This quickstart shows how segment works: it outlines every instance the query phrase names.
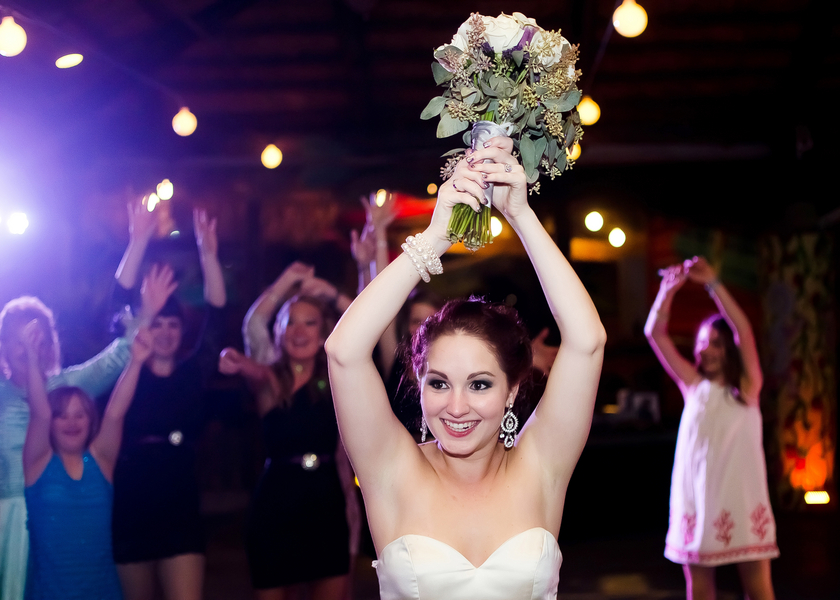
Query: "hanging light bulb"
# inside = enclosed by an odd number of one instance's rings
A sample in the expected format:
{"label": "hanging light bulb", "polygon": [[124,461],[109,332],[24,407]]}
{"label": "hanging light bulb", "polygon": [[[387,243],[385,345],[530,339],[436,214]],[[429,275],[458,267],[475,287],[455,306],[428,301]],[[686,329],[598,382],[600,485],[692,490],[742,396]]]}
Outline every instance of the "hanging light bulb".
{"label": "hanging light bulb", "polygon": [[617,32],[625,37],[635,37],[641,34],[645,29],[648,21],[647,14],[643,7],[637,4],[635,0],[623,0],[622,4],[613,12],[613,24]]}
{"label": "hanging light bulb", "polygon": [[568,158],[575,161],[581,156],[582,151],[579,143],[575,143],[571,148],[566,150]]}
{"label": "hanging light bulb", "polygon": [[189,136],[194,132],[197,126],[197,120],[194,114],[190,112],[187,107],[182,107],[178,113],[172,118],[172,126],[174,131],[180,136]]}
{"label": "hanging light bulb", "polygon": [[27,42],[27,36],[25,30],[18,24],[14,20],[13,16],[5,16],[0,23],[0,55],[8,57],[12,57],[21,53],[25,47]]}
{"label": "hanging light bulb", "polygon": [[502,233],[504,227],[502,221],[495,216],[491,216],[491,225],[490,223],[491,234],[494,238],[498,236]]}
{"label": "hanging light bulb", "polygon": [[581,123],[586,126],[595,124],[599,120],[601,112],[598,104],[589,96],[585,94],[580,101],[577,107],[577,109],[581,119]]}
{"label": "hanging light bulb", "polygon": [[280,165],[283,159],[282,151],[274,144],[270,144],[266,146],[261,155],[261,161],[264,166],[269,169],[273,169]]}
{"label": "hanging light bulb", "polygon": [[610,231],[608,236],[608,240],[611,245],[616,248],[623,246],[626,241],[626,235],[621,228],[615,228]]}
{"label": "hanging light bulb", "polygon": [[83,60],[83,55],[76,53],[72,53],[60,57],[56,60],[55,64],[57,68],[64,69],[71,68],[80,64]]}
{"label": "hanging light bulb", "polygon": [[431,183],[427,186],[426,190],[429,195],[434,195],[438,192],[438,187],[436,183]]}
{"label": "hanging light bulb", "polygon": [[593,211],[585,216],[584,222],[587,229],[593,232],[600,231],[604,224],[604,220],[602,215],[598,211]]}
{"label": "hanging light bulb", "polygon": [[156,187],[156,191],[157,195],[160,200],[168,200],[172,198],[174,194],[174,187],[171,181],[167,179],[163,179]]}

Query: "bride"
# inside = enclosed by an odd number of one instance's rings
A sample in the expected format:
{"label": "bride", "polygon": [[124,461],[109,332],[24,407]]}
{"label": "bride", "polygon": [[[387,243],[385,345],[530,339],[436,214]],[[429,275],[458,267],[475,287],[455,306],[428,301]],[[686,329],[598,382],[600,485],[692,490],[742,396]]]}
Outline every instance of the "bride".
{"label": "bride", "polygon": [[[606,336],[596,310],[582,283],[528,205],[525,172],[512,155],[512,139],[495,137],[481,149],[469,153],[442,187],[429,228],[403,246],[405,252],[376,277],[349,308],[326,343],[333,396],[342,439],[360,481],[378,560],[376,564],[382,600],[432,599],[437,600],[540,600],[556,598],[561,555],[557,543],[567,486],[589,432]],[[512,409],[531,363],[530,341],[514,310],[473,299],[452,301],[422,325],[412,340],[411,359],[419,385],[424,423],[436,441],[418,445],[396,418],[371,357],[375,344],[421,278],[441,271],[439,257],[451,246],[446,232],[453,205],[463,202],[480,211],[479,200],[489,183],[495,184],[494,203],[519,236],[536,271],[563,339],[543,397],[532,416],[517,435]]]}

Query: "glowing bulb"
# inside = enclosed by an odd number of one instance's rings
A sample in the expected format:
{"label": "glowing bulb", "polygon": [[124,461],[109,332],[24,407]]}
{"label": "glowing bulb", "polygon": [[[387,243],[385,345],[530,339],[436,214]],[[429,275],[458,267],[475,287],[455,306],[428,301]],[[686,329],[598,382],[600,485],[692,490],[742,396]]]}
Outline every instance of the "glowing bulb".
{"label": "glowing bulb", "polygon": [[56,67],[63,69],[71,68],[80,64],[83,60],[83,55],[76,53],[68,54],[58,58],[55,63]]}
{"label": "glowing bulb", "polygon": [[566,150],[568,158],[575,161],[581,156],[581,148],[579,143],[575,143],[571,148]]}
{"label": "glowing bulb", "polygon": [[381,207],[384,205],[388,197],[388,193],[386,189],[381,189],[376,192],[375,198],[375,202],[376,206]]}
{"label": "glowing bulb", "polygon": [[608,236],[609,243],[616,248],[623,246],[626,241],[626,236],[624,232],[619,228],[615,228],[611,230]]}
{"label": "glowing bulb", "polygon": [[160,201],[160,199],[157,194],[153,193],[148,196],[148,199],[146,204],[148,212],[153,212],[154,209]]}
{"label": "glowing bulb", "polygon": [[603,217],[598,211],[593,211],[586,215],[584,222],[587,229],[593,232],[599,231],[604,225],[604,221]]}
{"label": "glowing bulb", "polygon": [[270,144],[266,146],[261,155],[261,161],[264,166],[269,169],[273,169],[281,164],[283,157],[282,151],[274,144]]}
{"label": "glowing bulb", "polygon": [[431,183],[427,186],[426,190],[429,195],[434,195],[438,192],[438,187],[436,183]]}
{"label": "glowing bulb", "polygon": [[589,96],[585,95],[578,104],[577,109],[583,125],[593,125],[599,120],[601,112],[598,104]]}
{"label": "glowing bulb", "polygon": [[617,32],[625,37],[635,37],[641,34],[645,30],[648,20],[646,11],[633,0],[623,0],[622,4],[614,11],[613,18],[613,24]]}
{"label": "glowing bulb", "polygon": [[830,500],[829,495],[826,491],[809,491],[804,494],[804,499],[807,504],[828,504]]}
{"label": "glowing bulb", "polygon": [[194,132],[197,126],[197,120],[194,114],[190,112],[187,107],[182,107],[178,113],[173,117],[172,122],[173,130],[180,136],[189,136]]}
{"label": "glowing bulb", "polygon": [[11,234],[20,235],[25,232],[29,225],[28,219],[25,213],[19,212],[15,212],[10,214],[7,220],[7,228]]}
{"label": "glowing bulb", "polygon": [[503,229],[503,224],[501,220],[494,216],[492,216],[490,226],[491,233],[494,238],[500,235]]}
{"label": "glowing bulb", "polygon": [[174,194],[174,187],[171,181],[167,179],[163,179],[156,187],[157,197],[161,200],[168,200],[172,198]]}
{"label": "glowing bulb", "polygon": [[14,21],[13,17],[9,16],[3,18],[0,24],[0,55],[8,57],[12,57],[21,53],[25,47],[27,42],[27,36],[25,30]]}

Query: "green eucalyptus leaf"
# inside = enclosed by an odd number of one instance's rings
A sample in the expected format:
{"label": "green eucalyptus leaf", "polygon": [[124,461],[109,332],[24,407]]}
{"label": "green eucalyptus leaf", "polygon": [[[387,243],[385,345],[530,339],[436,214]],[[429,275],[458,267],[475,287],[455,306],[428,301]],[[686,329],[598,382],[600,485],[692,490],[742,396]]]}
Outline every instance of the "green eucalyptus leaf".
{"label": "green eucalyptus leaf", "polygon": [[544,155],[547,145],[547,141],[545,137],[539,137],[534,140],[535,152],[535,161],[538,168]]}
{"label": "green eucalyptus leaf", "polygon": [[490,82],[482,79],[480,83],[482,92],[487,96],[492,97],[498,97],[498,93],[495,89],[491,87]]}
{"label": "green eucalyptus leaf", "polygon": [[521,67],[522,63],[524,59],[524,51],[515,51],[511,53],[511,57],[513,61],[517,67]]}
{"label": "green eucalyptus leaf", "polygon": [[547,155],[548,161],[550,165],[554,163],[557,155],[558,145],[557,139],[552,136],[548,142],[547,151]]}
{"label": "green eucalyptus leaf", "polygon": [[460,93],[461,93],[462,101],[468,105],[472,105],[482,97],[478,94],[478,90],[472,87],[465,87],[467,86],[461,88]]}
{"label": "green eucalyptus leaf", "polygon": [[452,117],[446,109],[441,114],[441,119],[438,125],[436,135],[439,138],[448,137],[462,131],[468,127],[469,123],[465,121],[461,121]]}
{"label": "green eucalyptus leaf", "polygon": [[535,159],[535,148],[534,141],[529,137],[524,134],[520,140],[520,150],[523,168],[525,169],[526,175],[530,180],[531,175],[535,172],[537,163]]}
{"label": "green eucalyptus leaf", "polygon": [[454,76],[454,74],[448,71],[438,62],[432,63],[432,68],[434,79],[437,85],[441,85],[451,80]]}
{"label": "green eucalyptus leaf", "polygon": [[567,160],[567,156],[565,151],[560,151],[557,157],[556,162],[554,166],[562,173],[566,168]]}
{"label": "green eucalyptus leaf", "polygon": [[[552,104],[551,108],[560,112],[566,112],[575,108],[579,102],[581,97],[581,92],[578,90],[570,90],[558,99],[552,100]],[[547,100],[545,104],[549,104]]]}
{"label": "green eucalyptus leaf", "polygon": [[447,98],[440,96],[431,99],[421,114],[420,118],[423,120],[427,120],[439,115],[444,108]]}
{"label": "green eucalyptus leaf", "polygon": [[535,169],[533,172],[529,173],[526,170],[526,180],[529,184],[533,184],[534,183],[539,179],[539,175],[540,175],[539,171]]}
{"label": "green eucalyptus leaf", "polygon": [[434,52],[434,57],[437,59],[443,58],[443,57],[447,50],[449,50],[453,52],[457,55],[463,54],[463,51],[457,47],[453,45],[447,45],[440,48]]}
{"label": "green eucalyptus leaf", "polygon": [[575,125],[571,119],[566,119],[565,121],[563,130],[565,138],[564,143],[564,147],[567,148],[571,147],[574,143],[576,139],[576,130]]}
{"label": "green eucalyptus leaf", "polygon": [[542,85],[538,85],[534,87],[534,92],[537,96],[542,98],[548,91],[547,87],[546,87]]}

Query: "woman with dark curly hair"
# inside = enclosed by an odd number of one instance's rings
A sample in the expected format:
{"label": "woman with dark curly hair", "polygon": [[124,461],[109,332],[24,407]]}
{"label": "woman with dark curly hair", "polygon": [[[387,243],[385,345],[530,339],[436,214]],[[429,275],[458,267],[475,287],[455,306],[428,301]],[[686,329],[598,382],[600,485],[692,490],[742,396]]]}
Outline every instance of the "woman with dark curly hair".
{"label": "woman with dark curly hair", "polygon": [[[431,224],[422,235],[408,237],[402,254],[377,276],[348,309],[327,342],[331,383],[340,430],[363,492],[375,548],[381,596],[387,600],[548,600],[556,597],[561,556],[557,541],[568,483],[589,433],[606,335],[588,293],[527,202],[527,184],[524,169],[512,155],[513,143],[509,138],[495,138],[460,162],[451,179],[441,186]],[[488,184],[495,184],[493,200],[525,246],[563,338],[540,402],[520,431],[512,409],[531,366],[531,340],[512,309],[472,299],[453,301],[419,327],[412,341],[412,365],[418,381],[423,420],[436,441],[417,445],[390,408],[385,388],[371,357],[374,346],[418,282],[443,271],[439,257],[452,246],[446,229],[454,204],[466,203],[478,212]]]}

